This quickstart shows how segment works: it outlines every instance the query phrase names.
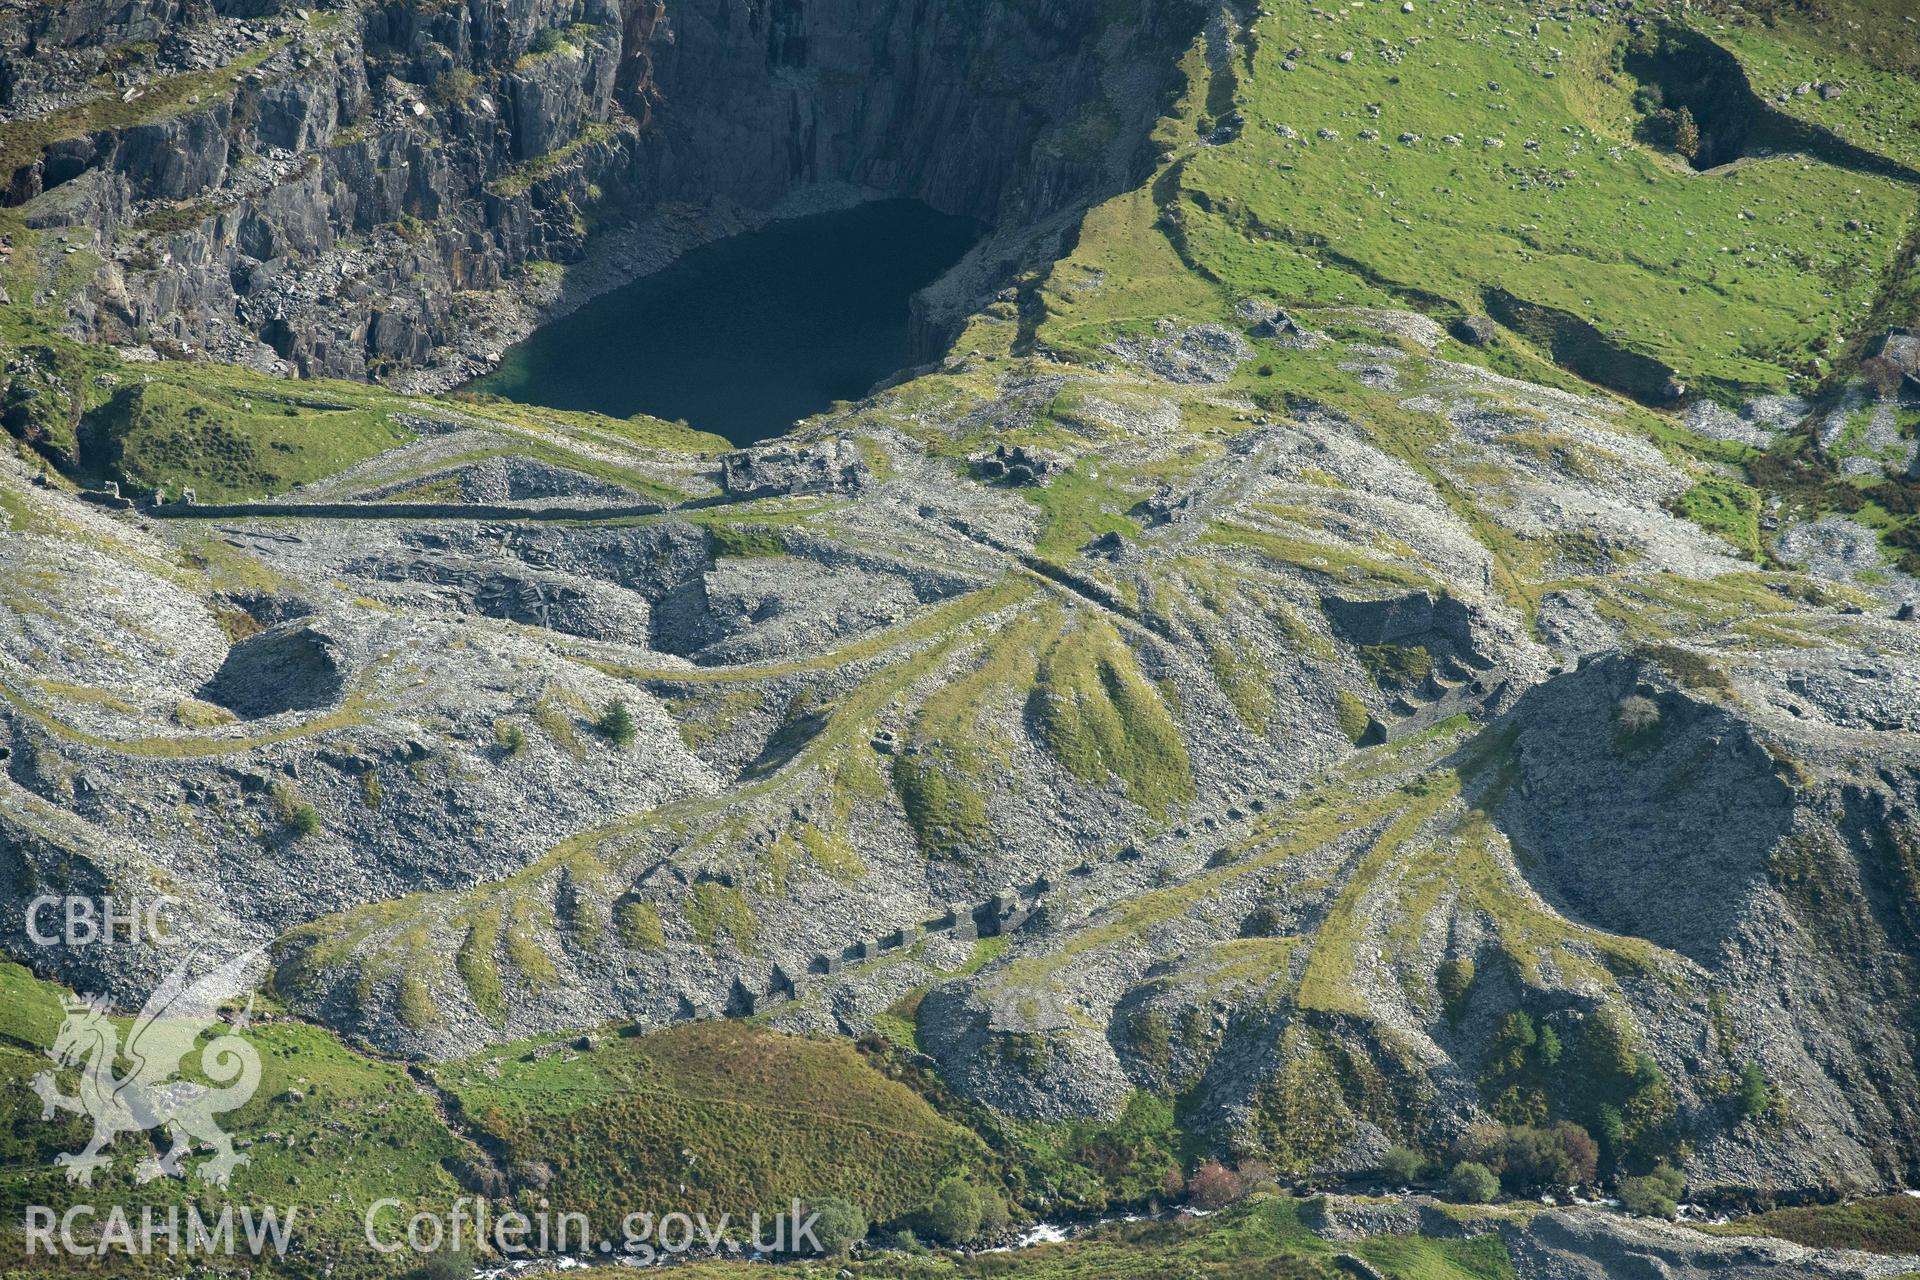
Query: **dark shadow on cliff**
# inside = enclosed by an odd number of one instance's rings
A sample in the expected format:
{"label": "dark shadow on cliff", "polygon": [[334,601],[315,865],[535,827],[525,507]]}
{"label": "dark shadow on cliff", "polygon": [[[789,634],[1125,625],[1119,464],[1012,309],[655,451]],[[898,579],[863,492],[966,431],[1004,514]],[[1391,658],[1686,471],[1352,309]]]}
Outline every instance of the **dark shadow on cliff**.
{"label": "dark shadow on cliff", "polygon": [[279,627],[233,645],[224,663],[198,694],[203,700],[225,708],[246,719],[256,719],[288,711],[315,710],[338,701],[344,689],[344,677],[327,638],[297,622]]}
{"label": "dark shadow on cliff", "polygon": [[1794,791],[1778,776],[1781,767],[1753,737],[1746,723],[1708,698],[1674,687],[1628,656],[1613,653],[1528,690],[1504,719],[1514,735],[1510,765],[1514,777],[1493,815],[1516,849],[1516,861],[1534,888],[1568,916],[1608,932],[1641,937],[1710,966],[1740,928],[1753,894],[1767,884],[1773,854],[1793,823]]}
{"label": "dark shadow on cliff", "polygon": [[1521,334],[1548,354],[1555,363],[1589,381],[1621,393],[1649,406],[1669,405],[1686,390],[1675,380],[1674,371],[1662,362],[1640,354],[1608,338],[1599,328],[1571,313],[1524,299],[1498,288],[1486,288],[1481,296],[1489,314],[1503,326]]}
{"label": "dark shadow on cliff", "polygon": [[[1704,35],[1677,26],[1645,31],[1627,45],[1621,65],[1643,85],[1636,104],[1642,113],[1641,141],[1669,150],[1677,150],[1697,170],[1710,170],[1746,157],[1782,152],[1798,152],[1837,166],[1911,183],[1920,183],[1920,172],[1839,138],[1829,130],[1787,115],[1756,95],[1737,57]],[[1694,134],[1684,139],[1676,135],[1683,110]]]}

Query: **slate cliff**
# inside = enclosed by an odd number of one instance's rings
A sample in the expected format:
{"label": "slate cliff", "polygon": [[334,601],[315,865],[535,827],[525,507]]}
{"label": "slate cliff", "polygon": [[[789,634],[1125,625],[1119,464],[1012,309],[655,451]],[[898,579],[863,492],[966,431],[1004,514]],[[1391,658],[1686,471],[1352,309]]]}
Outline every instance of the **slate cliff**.
{"label": "slate cliff", "polygon": [[[487,311],[486,291],[526,288],[529,264],[580,260],[594,231],[676,201],[738,210],[749,220],[806,191],[909,196],[1007,228],[983,280],[1019,261],[1032,227],[1120,186],[1137,168],[1145,131],[1168,86],[1166,51],[1192,35],[1195,9],[1163,0],[964,4],[951,0],[686,0],[549,0],[418,5],[394,1],[306,9],[280,4],[73,6],[0,18],[0,74],[14,114],[47,123],[1,158],[0,188],[35,227],[69,226],[102,258],[72,319],[76,334],[121,344],[156,342],[306,376],[375,378],[428,368],[438,383],[459,379],[517,334],[514,326],[453,353]],[[601,264],[595,286],[616,282],[621,267]],[[111,90],[73,91],[104,74]]]}

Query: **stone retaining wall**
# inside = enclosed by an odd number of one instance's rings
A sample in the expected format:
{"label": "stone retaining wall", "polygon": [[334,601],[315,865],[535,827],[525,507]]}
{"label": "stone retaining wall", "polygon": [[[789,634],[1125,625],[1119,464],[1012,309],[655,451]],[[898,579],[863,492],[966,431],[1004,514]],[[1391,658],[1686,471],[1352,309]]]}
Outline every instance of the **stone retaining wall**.
{"label": "stone retaining wall", "polygon": [[667,509],[660,504],[640,503],[615,506],[562,506],[528,507],[500,504],[433,503],[423,502],[367,503],[345,502],[307,503],[266,501],[234,504],[169,503],[145,508],[145,514],[163,519],[234,519],[280,517],[342,519],[477,520],[494,521],[608,520],[661,514]]}

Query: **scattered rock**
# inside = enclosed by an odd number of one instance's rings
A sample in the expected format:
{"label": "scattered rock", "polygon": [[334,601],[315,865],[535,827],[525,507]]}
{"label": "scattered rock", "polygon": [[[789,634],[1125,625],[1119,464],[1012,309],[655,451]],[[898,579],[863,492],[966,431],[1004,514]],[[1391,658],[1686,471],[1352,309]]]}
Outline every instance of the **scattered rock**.
{"label": "scattered rock", "polygon": [[759,498],[830,493],[855,494],[872,481],[872,473],[856,445],[850,439],[835,439],[795,445],[783,444],[739,451],[722,456],[720,478],[723,491],[736,498]]}
{"label": "scattered rock", "polygon": [[990,481],[1003,481],[1016,485],[1041,484],[1049,476],[1064,468],[1065,462],[1060,457],[1021,445],[1009,446],[1001,443],[991,452],[972,456],[969,461],[973,473],[979,478]]}

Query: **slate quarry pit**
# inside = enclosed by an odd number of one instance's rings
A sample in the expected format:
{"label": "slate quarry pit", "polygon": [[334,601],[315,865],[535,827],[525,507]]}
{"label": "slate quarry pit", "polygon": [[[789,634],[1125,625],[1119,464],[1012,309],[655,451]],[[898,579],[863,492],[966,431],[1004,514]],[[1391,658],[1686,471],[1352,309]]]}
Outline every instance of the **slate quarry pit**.
{"label": "slate quarry pit", "polygon": [[954,265],[981,234],[980,224],[910,200],[883,200],[839,211],[783,220],[696,248],[662,269],[593,300],[509,349],[497,370],[471,384],[471,389],[530,404],[623,417],[645,414],[715,432],[742,446],[781,434],[799,419],[859,396],[912,361],[911,297]]}

